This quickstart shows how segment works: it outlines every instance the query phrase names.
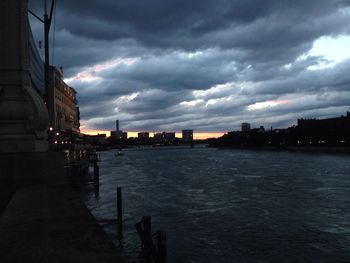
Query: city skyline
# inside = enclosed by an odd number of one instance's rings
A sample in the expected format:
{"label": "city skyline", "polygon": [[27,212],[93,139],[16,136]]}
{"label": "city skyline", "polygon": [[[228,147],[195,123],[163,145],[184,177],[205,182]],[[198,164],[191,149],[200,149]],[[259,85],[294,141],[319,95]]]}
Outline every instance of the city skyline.
{"label": "city skyline", "polygon": [[[238,129],[242,122],[248,122],[255,126],[282,128],[295,124],[295,120],[302,117],[326,118],[339,115],[349,110],[350,93],[348,72],[350,65],[349,57],[350,31],[348,23],[350,16],[350,6],[346,1],[301,1],[285,3],[278,1],[266,1],[262,7],[257,1],[222,1],[219,6],[216,1],[209,1],[204,5],[198,1],[182,2],[158,1],[125,3],[104,1],[63,1],[58,1],[55,30],[50,36],[56,40],[53,64],[64,69],[66,82],[77,90],[81,116],[82,132],[110,131],[110,123],[117,119],[124,123],[123,129],[132,131],[179,130],[189,127],[199,132],[214,133]],[[42,25],[30,17],[36,42],[42,41]],[[38,14],[42,13],[42,1],[30,0],[28,6]]]}
{"label": "city skyline", "polygon": [[[203,132],[197,132],[195,131],[193,132],[194,136],[193,136],[195,140],[198,139],[216,138],[220,137],[226,133],[227,133],[227,131],[223,132],[207,132],[209,133]],[[84,134],[90,135],[107,134],[105,135],[109,136],[111,131],[109,130],[97,130],[99,131],[93,130],[85,130]],[[126,131],[127,133],[127,137],[130,138],[136,138],[139,132],[149,132],[149,135],[152,139],[153,135],[153,131]],[[175,136],[178,138],[182,138],[182,132],[180,131],[175,131]],[[159,130],[154,132],[159,133],[164,132]]]}

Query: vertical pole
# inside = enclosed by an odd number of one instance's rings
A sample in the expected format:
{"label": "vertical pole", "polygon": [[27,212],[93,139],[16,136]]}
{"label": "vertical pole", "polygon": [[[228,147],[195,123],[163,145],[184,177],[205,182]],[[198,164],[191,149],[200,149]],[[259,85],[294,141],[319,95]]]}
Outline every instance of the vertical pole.
{"label": "vertical pole", "polygon": [[53,88],[54,82],[50,88],[50,79],[49,75],[50,73],[49,66],[50,68],[49,53],[49,34],[51,23],[52,9],[53,11],[55,1],[53,0],[51,4],[51,7],[50,16],[49,16],[47,8],[47,0],[44,1],[45,6],[44,23],[44,37],[45,59],[45,84],[46,102],[48,110],[49,116],[49,123],[50,127],[54,127],[54,86]]}
{"label": "vertical pole", "polygon": [[151,217],[149,216],[143,216],[142,220],[143,224],[144,234],[145,245],[146,247],[148,242],[149,243],[151,236]]}
{"label": "vertical pole", "polygon": [[166,263],[167,253],[166,235],[166,232],[164,231],[158,231],[157,236],[158,256],[157,254],[157,263]]}
{"label": "vertical pole", "polygon": [[143,221],[144,237],[144,250],[146,251],[145,256],[145,262],[147,263],[151,263],[151,251],[150,251],[152,247],[151,230],[151,217],[149,216],[143,216],[142,223]]}
{"label": "vertical pole", "polygon": [[46,98],[46,102],[48,109],[49,115],[50,127],[53,127],[52,122],[52,118],[51,105],[52,101],[50,101],[51,97],[50,95],[49,78],[49,18],[47,13],[45,10],[44,19],[44,40],[45,60],[45,88]]}
{"label": "vertical pole", "polygon": [[121,187],[117,187],[117,216],[118,230],[119,238],[123,237],[122,236],[122,189]]}
{"label": "vertical pole", "polygon": [[94,160],[94,180],[95,182],[99,182],[99,167],[96,160]]}

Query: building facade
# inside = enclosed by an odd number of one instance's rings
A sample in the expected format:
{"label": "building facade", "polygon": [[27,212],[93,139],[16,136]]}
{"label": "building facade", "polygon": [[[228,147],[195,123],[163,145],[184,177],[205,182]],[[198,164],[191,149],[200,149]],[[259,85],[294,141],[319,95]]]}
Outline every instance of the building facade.
{"label": "building facade", "polygon": [[66,84],[63,80],[63,73],[54,67],[50,67],[50,84],[54,91],[54,119],[52,123],[54,124],[53,130],[68,132],[79,133],[80,129],[80,116],[79,107],[77,106],[76,91],[71,87]]}
{"label": "building facade", "polygon": [[127,132],[123,132],[123,131],[119,129],[119,120],[116,120],[116,130],[114,131],[110,131],[110,137],[114,139],[121,140],[127,140]]}
{"label": "building facade", "polygon": [[115,139],[123,139],[123,131],[119,131],[121,130],[117,131],[110,131],[110,136]]}
{"label": "building facade", "polygon": [[192,142],[193,140],[193,130],[182,130],[182,141],[185,142]]}
{"label": "building facade", "polygon": [[141,141],[148,141],[149,139],[149,132],[141,132],[139,133],[138,134],[138,140]]}
{"label": "building facade", "polygon": [[332,145],[332,146],[340,144],[350,144],[350,112],[347,112],[345,116],[344,115],[339,117],[334,118],[322,119],[298,119],[298,124],[296,128],[298,135],[298,140],[301,142],[307,142],[310,144],[321,141],[324,144]]}
{"label": "building facade", "polygon": [[251,127],[250,123],[242,123],[241,126],[241,131],[244,132],[250,131]]}
{"label": "building facade", "polygon": [[175,132],[164,132],[160,133],[155,133],[154,136],[154,141],[158,143],[171,143],[175,141]]}

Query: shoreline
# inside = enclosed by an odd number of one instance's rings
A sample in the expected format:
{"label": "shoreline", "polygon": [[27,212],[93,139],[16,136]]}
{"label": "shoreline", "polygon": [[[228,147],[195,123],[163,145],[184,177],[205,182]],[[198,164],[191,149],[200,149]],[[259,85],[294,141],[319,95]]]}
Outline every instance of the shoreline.
{"label": "shoreline", "polygon": [[325,147],[299,147],[295,146],[283,147],[269,147],[263,146],[265,147],[249,146],[232,146],[212,145],[207,146],[211,148],[228,149],[248,150],[263,151],[269,151],[284,152],[305,153],[314,153],[333,154],[350,155],[350,146],[340,147],[333,146]]}

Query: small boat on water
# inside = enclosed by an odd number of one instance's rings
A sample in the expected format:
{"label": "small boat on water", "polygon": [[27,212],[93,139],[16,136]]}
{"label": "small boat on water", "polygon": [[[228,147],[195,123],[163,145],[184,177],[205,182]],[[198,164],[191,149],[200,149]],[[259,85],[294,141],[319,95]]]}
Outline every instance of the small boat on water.
{"label": "small boat on water", "polygon": [[119,156],[123,156],[124,154],[121,150],[114,154],[116,157]]}

